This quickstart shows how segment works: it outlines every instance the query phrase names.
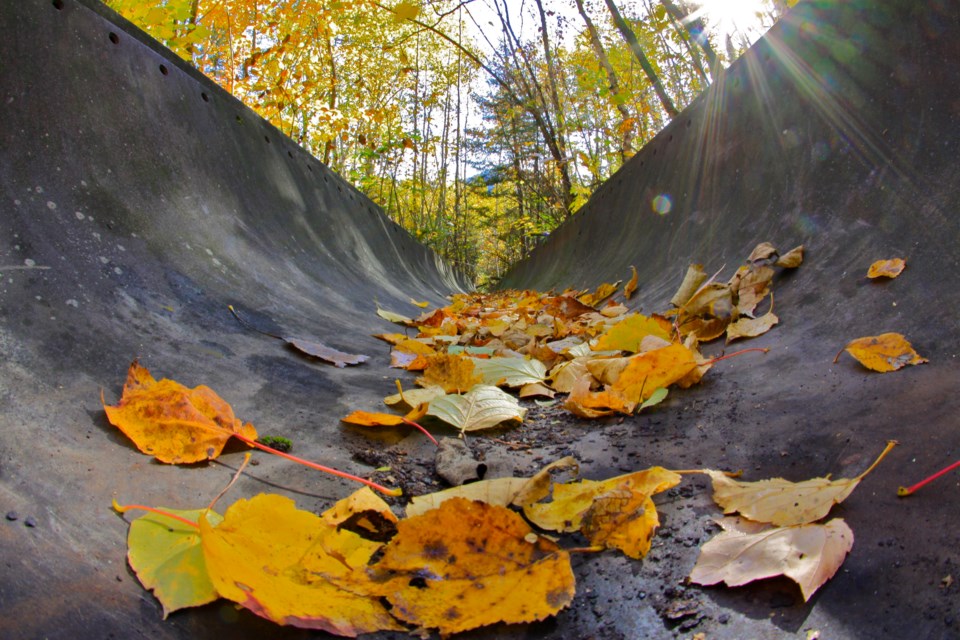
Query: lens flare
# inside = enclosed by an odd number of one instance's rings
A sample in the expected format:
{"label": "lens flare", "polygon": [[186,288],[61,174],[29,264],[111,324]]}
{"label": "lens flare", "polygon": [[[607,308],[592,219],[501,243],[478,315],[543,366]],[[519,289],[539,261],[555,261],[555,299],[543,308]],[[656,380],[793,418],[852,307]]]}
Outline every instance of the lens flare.
{"label": "lens flare", "polygon": [[669,194],[660,194],[653,198],[652,203],[651,203],[653,211],[661,215],[667,215],[672,209],[672,200]]}

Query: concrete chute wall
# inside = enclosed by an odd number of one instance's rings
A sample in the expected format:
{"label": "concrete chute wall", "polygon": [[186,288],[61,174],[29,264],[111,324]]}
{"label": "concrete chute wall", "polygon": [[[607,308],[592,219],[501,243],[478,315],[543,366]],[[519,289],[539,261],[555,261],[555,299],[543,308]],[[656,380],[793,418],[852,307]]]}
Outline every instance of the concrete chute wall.
{"label": "concrete chute wall", "polygon": [[[374,301],[412,315],[411,296],[441,304],[445,294],[467,286],[360,194],[239,103],[93,0],[21,0],[0,11],[0,195],[0,512],[17,511],[19,520],[0,522],[0,635],[7,637],[301,637],[225,605],[177,614],[166,621],[124,565],[125,527],[109,509],[110,498],[188,509],[205,504],[228,480],[237,457],[189,470],[151,463],[105,423],[99,393],[115,400],[130,360],[137,356],[158,375],[213,387],[259,429],[293,437],[301,455],[362,473],[371,470],[348,455],[362,446],[405,448],[429,477],[431,457],[417,436],[383,436],[375,442],[336,423],[345,412],[376,407],[395,376],[385,347],[369,334],[391,329],[374,315]],[[956,2],[808,2],[800,6],[600,190],[587,206],[504,279],[505,286],[587,286],[622,277],[636,264],[642,284],[633,304],[663,310],[689,261],[732,270],[758,241],[807,246],[807,263],[775,286],[781,325],[752,344],[772,348],[767,356],[721,362],[699,388],[674,395],[655,412],[618,423],[565,424],[563,446],[533,450],[546,459],[563,451],[579,455],[591,477],[607,477],[624,463],[743,468],[753,477],[855,475],[889,438],[903,443],[871,479],[863,497],[839,508],[859,538],[840,575],[810,604],[783,599],[784,585],[705,591],[708,638],[804,636],[812,628],[836,638],[951,637],[958,611],[936,583],[960,564],[956,481],[938,495],[897,502],[894,489],[958,458],[958,293],[951,274],[957,266],[960,122],[960,8]],[[677,586],[651,580],[653,562],[630,564],[606,555],[577,561],[580,595],[571,609],[538,627],[484,630],[470,637],[673,637],[652,602],[668,601]],[[868,374],[846,359],[830,363],[848,339],[885,331],[903,331],[931,363],[887,376]],[[322,509],[351,488],[279,461],[263,461],[233,493],[238,496],[279,488],[294,492],[302,508]],[[371,354],[371,363],[341,370],[309,361],[238,325],[226,309],[230,303],[263,329],[315,337],[343,350]],[[677,540],[699,537],[711,513],[705,485],[695,485],[694,508],[663,504],[667,527]],[[870,261],[895,255],[909,259],[906,274],[879,285],[863,278]],[[696,557],[693,542],[665,557],[682,577]],[[502,454],[502,469],[527,468],[533,455],[522,451]],[[669,213],[651,212],[656,196],[669,196]]]}

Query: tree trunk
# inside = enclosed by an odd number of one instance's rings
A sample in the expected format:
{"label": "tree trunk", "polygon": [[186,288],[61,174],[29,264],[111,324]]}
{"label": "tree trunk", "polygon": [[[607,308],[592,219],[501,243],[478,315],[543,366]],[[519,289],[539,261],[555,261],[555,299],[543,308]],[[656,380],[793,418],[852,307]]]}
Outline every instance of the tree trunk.
{"label": "tree trunk", "polygon": [[703,51],[709,67],[711,76],[714,82],[723,70],[718,57],[707,37],[705,27],[701,19],[697,18],[690,19],[672,0],[661,0],[663,6],[673,19],[682,26]]}
{"label": "tree trunk", "polygon": [[672,100],[666,91],[660,79],[645,54],[634,33],[622,16],[613,0],[604,0],[616,26],[634,54],[652,85],[657,96],[664,110],[670,118],[676,117],[679,113]]}
{"label": "tree trunk", "polygon": [[601,66],[605,71],[608,77],[611,100],[622,117],[620,128],[622,135],[620,154],[623,162],[627,160],[632,150],[633,128],[629,123],[631,115],[625,104],[625,98],[621,96],[618,78],[603,47],[596,28],[586,11],[582,0],[575,0],[579,12],[584,21],[588,31],[591,46]]}

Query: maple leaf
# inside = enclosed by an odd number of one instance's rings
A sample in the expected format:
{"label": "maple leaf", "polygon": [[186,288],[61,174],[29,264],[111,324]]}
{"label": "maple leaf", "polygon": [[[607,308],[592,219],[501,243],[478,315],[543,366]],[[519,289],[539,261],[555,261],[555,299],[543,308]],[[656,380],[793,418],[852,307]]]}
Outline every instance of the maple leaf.
{"label": "maple leaf", "polygon": [[738,512],[751,520],[781,526],[799,525],[814,522],[826,516],[834,504],[838,504],[847,498],[867,474],[871,472],[897,443],[891,440],[875,461],[862,473],[854,478],[833,480],[826,478],[816,478],[796,483],[780,478],[769,479],[753,482],[738,481],[717,470],[705,470],[712,480],[714,491],[713,500],[728,514]]}
{"label": "maple leaf", "polygon": [[906,266],[905,260],[898,258],[881,260],[872,263],[868,270],[867,277],[873,279],[883,277],[892,279],[900,275]]}
{"label": "maple leaf", "polygon": [[573,600],[575,581],[568,554],[551,541],[535,534],[519,515],[505,508],[453,497],[437,508],[399,522],[397,535],[384,547],[382,557],[370,569],[377,592],[392,605],[391,612],[400,620],[427,628],[435,628],[444,636],[500,622],[519,623],[544,619],[557,613]]}
{"label": "maple leaf", "polygon": [[[878,336],[870,336],[856,339],[847,344],[843,349],[852,355],[856,360],[869,369],[880,372],[889,372],[897,370],[906,365],[915,365],[929,362],[926,358],[920,356],[902,334],[896,333],[885,333]],[[839,353],[833,362],[838,362]]]}
{"label": "maple leaf", "polygon": [[800,587],[805,601],[809,600],[819,587],[832,577],[842,564],[854,541],[853,533],[842,519],[834,519],[824,524],[809,524],[786,527],[778,527],[730,517],[717,521],[725,530],[706,543],[689,577],[690,581],[702,585],[711,585],[722,581],[729,586],[739,586],[756,580],[783,575],[795,581]]}
{"label": "maple leaf", "polygon": [[[127,539],[129,564],[144,587],[152,591],[162,607],[164,620],[170,613],[184,608],[202,605],[218,599],[219,595],[209,577],[202,551],[198,522],[204,516],[213,526],[223,520],[220,515],[208,509],[182,510],[160,508],[165,512],[194,523],[192,527],[184,522],[156,512],[147,513],[131,522]],[[115,509],[121,512],[127,510],[115,504]]]}
{"label": "maple leaf", "polygon": [[203,385],[190,389],[168,378],[157,381],[135,360],[130,366],[121,398],[117,406],[103,405],[109,421],[131,439],[141,452],[151,455],[162,462],[173,464],[185,464],[216,458],[231,437],[238,435],[250,440],[256,440],[258,434],[253,426],[236,419],[230,406],[211,389]]}
{"label": "maple leaf", "polygon": [[526,412],[514,397],[493,386],[485,385],[477,385],[464,395],[451,394],[434,399],[430,404],[427,414],[448,423],[464,432],[482,430],[496,426],[506,421],[522,422]]}
{"label": "maple leaf", "polygon": [[292,499],[277,495],[261,494],[248,500],[239,500],[226,511],[223,521],[215,527],[201,519],[200,526],[203,552],[211,580],[221,596],[238,603],[260,616],[280,624],[322,630],[339,635],[350,636],[384,630],[403,630],[378,599],[341,588],[337,582],[348,578],[352,582],[366,581],[365,565],[383,545],[331,524],[313,513],[296,509]]}

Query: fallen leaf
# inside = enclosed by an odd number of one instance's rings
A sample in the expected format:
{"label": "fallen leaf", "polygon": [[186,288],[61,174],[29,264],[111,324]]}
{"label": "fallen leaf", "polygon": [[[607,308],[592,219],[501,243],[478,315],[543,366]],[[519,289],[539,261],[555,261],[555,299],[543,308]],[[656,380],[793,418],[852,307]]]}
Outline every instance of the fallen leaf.
{"label": "fallen leaf", "polygon": [[770,311],[759,318],[741,317],[736,321],[728,325],[726,342],[729,343],[738,338],[745,338],[756,337],[767,332],[780,321],[772,311]]}
{"label": "fallen leaf", "polygon": [[[737,312],[741,315],[753,316],[757,306],[770,292],[770,288],[775,271],[771,266],[753,266],[741,267],[731,280],[729,286],[737,301],[736,306]],[[712,315],[717,316],[714,312]]]}
{"label": "fallen leaf", "polygon": [[552,501],[524,505],[524,513],[531,522],[544,529],[565,532],[580,530],[593,545],[619,549],[632,558],[642,558],[649,550],[652,536],[659,522],[651,496],[677,485],[681,478],[679,474],[659,467],[652,468],[600,481],[583,480],[575,483],[552,484]]}
{"label": "fallen leaf", "polygon": [[[906,365],[915,365],[929,362],[926,358],[921,357],[903,335],[896,333],[886,333],[878,336],[868,336],[851,341],[844,349],[866,368],[880,372],[889,372],[897,370]],[[840,359],[838,355],[834,362]]]}
{"label": "fallen leaf", "polygon": [[618,391],[610,389],[595,392],[590,389],[592,380],[591,376],[584,376],[575,382],[567,398],[562,406],[567,410],[582,418],[592,419],[610,415],[616,412],[631,415],[637,402],[631,402]]}
{"label": "fallen leaf", "polygon": [[385,310],[378,307],[377,311],[377,315],[384,319],[394,323],[411,326],[413,325],[413,320],[410,318],[401,314]]}
{"label": "fallen leaf", "polygon": [[425,308],[429,305],[429,301],[418,301],[413,298],[410,298],[410,303],[420,308]]}
{"label": "fallen leaf", "polygon": [[905,260],[898,258],[892,259],[880,260],[873,263],[868,269],[867,277],[872,279],[882,277],[891,278],[896,278],[904,269],[906,265]]}
{"label": "fallen leaf", "polygon": [[475,373],[481,376],[483,384],[498,386],[518,387],[523,385],[539,383],[543,381],[547,374],[546,367],[538,360],[527,358],[505,357],[496,357],[487,359],[473,359]]}
{"label": "fallen leaf", "polygon": [[572,602],[575,590],[575,581],[568,554],[547,538],[535,534],[519,515],[505,508],[453,497],[438,508],[400,522],[397,535],[384,548],[382,558],[370,569],[379,593],[392,605],[391,612],[400,620],[426,628],[435,628],[444,636],[500,622],[511,624],[541,620],[555,614]]}
{"label": "fallen leaf", "polygon": [[[163,609],[163,618],[180,609],[202,605],[218,599],[219,595],[209,577],[203,555],[199,529],[157,513],[148,513],[131,522],[127,538],[129,564],[144,587],[153,592]],[[181,510],[161,508],[161,510],[181,517],[195,523],[204,515],[213,526],[222,521],[222,516],[210,510]]]}
{"label": "fallen leaf", "polygon": [[399,415],[376,412],[361,411],[357,410],[340,419],[343,422],[363,426],[396,426],[404,424],[404,417]]}
{"label": "fallen leaf", "polygon": [[369,356],[357,354],[349,354],[330,347],[320,342],[291,337],[282,338],[290,345],[296,349],[310,356],[315,357],[330,363],[339,368],[342,368],[348,365],[356,365],[367,361]]}
{"label": "fallen leaf", "polygon": [[487,385],[477,385],[464,395],[451,394],[437,398],[431,401],[427,415],[435,417],[465,432],[487,429],[508,421],[522,422],[526,412],[515,398],[496,387]]}
{"label": "fallen leaf", "polygon": [[781,478],[768,479],[754,482],[745,482],[732,479],[721,471],[705,470],[712,480],[714,492],[713,498],[726,514],[738,512],[750,520],[782,526],[798,525],[814,522],[826,516],[834,504],[838,504],[847,498],[867,474],[871,472],[896,444],[892,440],[870,467],[854,478],[833,480],[823,477],[795,483]]}
{"label": "fallen leaf", "polygon": [[693,352],[683,345],[674,343],[667,347],[630,357],[629,362],[620,375],[611,385],[611,389],[621,392],[626,399],[636,405],[650,398],[657,389],[667,387],[684,378],[698,366]]}
{"label": "fallen leaf", "polygon": [[382,333],[380,334],[373,334],[371,336],[387,342],[392,345],[396,345],[410,338],[406,334],[398,333]]}
{"label": "fallen leaf", "polygon": [[734,309],[731,289],[728,285],[719,283],[711,283],[702,286],[697,291],[681,308],[681,317],[684,321],[691,316],[709,317],[726,319],[731,317]]}
{"label": "fallen leaf", "polygon": [[688,267],[680,286],[670,302],[674,307],[681,308],[686,304],[707,278],[707,274],[703,270],[702,264],[692,264]]}
{"label": "fallen leaf", "polygon": [[476,372],[475,360],[465,356],[445,354],[441,353],[427,358],[427,365],[423,372],[423,376],[417,379],[416,383],[423,387],[438,386],[443,388],[447,393],[464,392],[483,382],[483,377]]}
{"label": "fallen leaf", "polygon": [[842,564],[854,541],[853,533],[842,519],[834,519],[825,524],[810,524],[786,527],[780,527],[750,522],[740,518],[723,518],[718,522],[725,530],[704,545],[689,578],[692,583],[710,585],[723,581],[729,586],[739,586],[756,580],[783,575],[795,581],[800,587],[805,601],[809,600],[819,587],[832,577]]}
{"label": "fallen leaf", "polygon": [[200,523],[203,551],[210,577],[220,595],[241,605],[262,617],[280,624],[325,631],[349,637],[384,630],[403,630],[377,598],[358,594],[338,586],[338,582],[349,578],[353,584],[366,581],[366,564],[383,545],[367,540],[350,531],[340,530],[315,514],[297,509],[289,498],[277,495],[260,494],[248,500],[239,500],[226,511],[223,521],[215,527],[201,519]]}
{"label": "fallen leaf", "polygon": [[804,253],[804,246],[802,245],[796,247],[780,257],[776,262],[775,265],[783,268],[797,268],[802,264]]}
{"label": "fallen leaf", "polygon": [[624,297],[629,300],[638,287],[638,273],[635,267],[631,265],[632,276],[624,287]]}
{"label": "fallen leaf", "polygon": [[484,480],[412,498],[406,509],[406,517],[411,517],[439,507],[445,501],[456,497],[483,502],[488,504],[506,507],[512,505],[520,507],[537,502],[548,495],[552,481],[552,474],[573,469],[574,476],[580,467],[574,458],[568,456],[555,461],[544,467],[532,477],[526,478],[507,477]]}
{"label": "fallen leaf", "polygon": [[216,458],[231,437],[238,434],[250,440],[256,440],[258,436],[254,426],[236,419],[230,406],[211,389],[203,385],[190,389],[168,378],[157,381],[135,360],[130,366],[121,398],[117,406],[103,405],[109,421],[131,439],[140,451],[166,463],[185,464]]}
{"label": "fallen leaf", "polygon": [[770,261],[769,260],[778,256],[778,253],[775,247],[769,242],[763,242],[756,246],[748,257],[748,262],[753,263]]}
{"label": "fallen leaf", "polygon": [[538,396],[542,397],[553,398],[555,397],[555,391],[542,383],[537,382],[524,384],[520,389],[518,394],[520,398],[525,398]]}
{"label": "fallen leaf", "polygon": [[597,351],[614,350],[635,353],[639,351],[641,342],[646,336],[655,336],[664,340],[670,341],[672,328],[669,322],[662,318],[656,317],[648,317],[641,314],[631,314],[616,324],[599,337],[592,348]]}

